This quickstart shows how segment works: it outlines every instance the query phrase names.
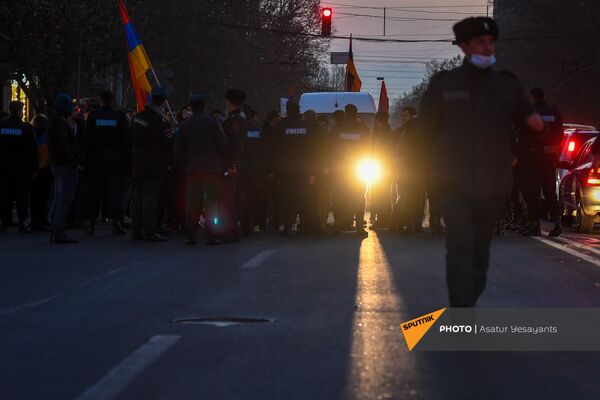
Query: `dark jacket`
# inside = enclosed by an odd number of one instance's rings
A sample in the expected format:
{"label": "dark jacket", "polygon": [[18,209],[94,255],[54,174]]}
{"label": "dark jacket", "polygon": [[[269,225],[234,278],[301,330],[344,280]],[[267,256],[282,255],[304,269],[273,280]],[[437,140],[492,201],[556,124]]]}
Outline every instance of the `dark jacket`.
{"label": "dark jacket", "polygon": [[510,72],[491,68],[480,71],[466,60],[460,68],[435,74],[422,98],[419,119],[419,131],[427,142],[427,156],[430,161],[431,185],[436,190],[456,192],[471,198],[487,198],[507,195],[512,187],[512,163],[511,136],[514,125],[522,124],[535,110],[528,100],[517,78]]}
{"label": "dark jacket", "polygon": [[37,147],[35,143],[35,136],[31,125],[22,121],[21,119],[15,116],[10,116],[0,121],[0,171],[14,173],[23,173],[28,175],[37,171],[38,167]]}
{"label": "dark jacket", "polygon": [[174,156],[176,163],[182,167],[185,172],[190,173],[198,173],[205,172],[222,173],[224,170],[224,158],[227,148],[227,139],[221,127],[217,121],[205,112],[195,112],[192,116],[181,123],[176,134],[174,144]]}
{"label": "dark jacket", "polygon": [[546,155],[556,157],[558,156],[558,147],[564,138],[563,124],[562,117],[556,108],[550,106],[543,101],[539,101],[534,104],[534,109],[538,112],[545,123],[545,129],[543,133],[536,132],[532,132],[526,127],[522,127],[519,131],[518,153],[520,157],[534,156],[541,155]]}
{"label": "dark jacket", "polygon": [[265,176],[268,168],[267,149],[267,141],[263,134],[261,127],[257,121],[251,118],[248,122],[248,128],[246,138],[242,152],[241,159],[240,174],[246,176],[256,178],[260,178]]}
{"label": "dark jacket", "polygon": [[48,147],[50,162],[52,166],[63,166],[76,167],[82,164],[82,158],[79,147],[75,138],[73,131],[69,126],[65,118],[55,114],[49,120],[47,133]]}
{"label": "dark jacket", "polygon": [[169,136],[172,136],[170,124],[164,115],[151,105],[147,105],[144,110],[139,113],[133,118],[131,127],[132,143],[132,176],[136,178],[155,178],[164,175],[167,171],[171,154],[169,147]]}
{"label": "dark jacket", "polygon": [[85,129],[85,133],[83,137],[83,151],[88,165],[105,168],[113,168],[125,170],[129,168],[131,153],[131,136],[125,113],[115,110],[110,106],[102,106],[88,116]]}
{"label": "dark jacket", "polygon": [[296,174],[315,175],[317,171],[315,167],[316,151],[316,140],[314,131],[309,126],[306,122],[300,119],[299,115],[290,115],[279,123],[276,132],[276,142],[277,172],[279,176],[290,174]]}
{"label": "dark jacket", "polygon": [[241,108],[239,108],[228,113],[227,119],[225,121],[223,127],[227,140],[227,150],[225,164],[226,168],[240,167],[244,145],[247,139],[248,123],[246,115],[243,112]]}
{"label": "dark jacket", "polygon": [[356,162],[369,155],[370,151],[371,139],[369,128],[363,123],[357,119],[351,120],[348,119],[341,124],[333,128],[331,134],[331,144],[333,162],[332,167],[335,171],[340,172],[355,168]]}

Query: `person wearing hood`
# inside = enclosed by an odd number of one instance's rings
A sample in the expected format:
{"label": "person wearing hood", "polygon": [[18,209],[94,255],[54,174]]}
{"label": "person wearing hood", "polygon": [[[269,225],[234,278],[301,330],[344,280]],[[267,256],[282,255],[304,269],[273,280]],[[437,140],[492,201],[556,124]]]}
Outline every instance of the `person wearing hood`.
{"label": "person wearing hood", "polygon": [[29,229],[25,224],[28,214],[28,207],[32,176],[37,172],[38,166],[37,149],[32,125],[22,121],[24,104],[18,101],[12,101],[9,105],[9,116],[0,122],[0,231],[6,231],[7,225],[12,208],[12,201],[16,202],[19,224],[18,233],[30,233]]}
{"label": "person wearing hood", "polygon": [[78,176],[78,169],[81,168],[82,160],[74,133],[67,121],[74,111],[72,97],[62,92],[54,100],[54,112],[49,121],[47,137],[50,163],[54,179],[53,199],[50,212],[51,218],[51,243],[77,243],[78,241],[66,236],[66,221],[74,199]]}
{"label": "person wearing hood", "polygon": [[529,101],[516,76],[505,70],[495,68],[495,44],[499,34],[495,20],[485,17],[470,17],[454,25],[456,42],[466,56],[461,67],[434,75],[422,98],[417,128],[424,137],[426,145],[423,156],[428,165],[430,189],[437,193],[447,230],[446,241],[446,270],[450,307],[473,307],[485,288],[491,241],[512,185],[512,170],[513,156],[511,138],[514,125],[524,124],[533,132],[543,132],[544,122]]}

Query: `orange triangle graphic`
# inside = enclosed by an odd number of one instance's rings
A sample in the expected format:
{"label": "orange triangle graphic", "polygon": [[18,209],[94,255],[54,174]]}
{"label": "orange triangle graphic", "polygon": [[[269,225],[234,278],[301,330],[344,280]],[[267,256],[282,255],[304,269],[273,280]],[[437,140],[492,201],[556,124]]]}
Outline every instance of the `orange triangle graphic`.
{"label": "orange triangle graphic", "polygon": [[427,332],[436,322],[446,309],[445,307],[441,309],[433,312],[414,319],[409,321],[404,322],[400,325],[410,352]]}

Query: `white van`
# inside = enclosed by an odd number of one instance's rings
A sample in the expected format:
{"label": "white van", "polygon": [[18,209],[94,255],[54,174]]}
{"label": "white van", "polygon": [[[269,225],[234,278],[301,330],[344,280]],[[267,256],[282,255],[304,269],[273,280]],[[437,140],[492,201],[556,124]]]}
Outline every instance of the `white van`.
{"label": "white van", "polygon": [[343,110],[347,104],[352,104],[356,106],[358,110],[358,115],[365,124],[370,128],[374,128],[374,118],[377,110],[374,100],[370,93],[352,92],[317,92],[313,93],[306,93],[301,96],[300,101],[300,113],[310,110],[314,110],[318,115],[327,115],[331,119],[331,115],[338,110]]}

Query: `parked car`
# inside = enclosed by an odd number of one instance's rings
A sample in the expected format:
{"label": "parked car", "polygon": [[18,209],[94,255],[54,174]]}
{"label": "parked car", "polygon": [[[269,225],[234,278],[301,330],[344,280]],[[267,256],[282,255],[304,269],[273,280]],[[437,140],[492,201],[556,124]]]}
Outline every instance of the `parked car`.
{"label": "parked car", "polygon": [[[568,123],[563,124],[564,130],[564,138],[559,148],[559,163],[563,161],[562,165],[570,165],[569,163],[573,160],[574,156],[578,154],[585,143],[592,138],[597,137],[599,133],[594,126],[582,125]],[[556,181],[557,195],[560,182],[564,176],[568,173],[568,169],[563,168],[559,165],[557,169],[557,179]]]}
{"label": "parked car", "polygon": [[600,168],[593,168],[593,155],[591,151],[591,146],[597,139],[594,137],[583,144],[578,153],[569,161],[559,161],[559,167],[568,171],[560,181],[559,192],[559,197],[563,213],[563,224],[567,226],[571,225],[575,219],[578,232],[591,233],[595,223],[600,222]]}

